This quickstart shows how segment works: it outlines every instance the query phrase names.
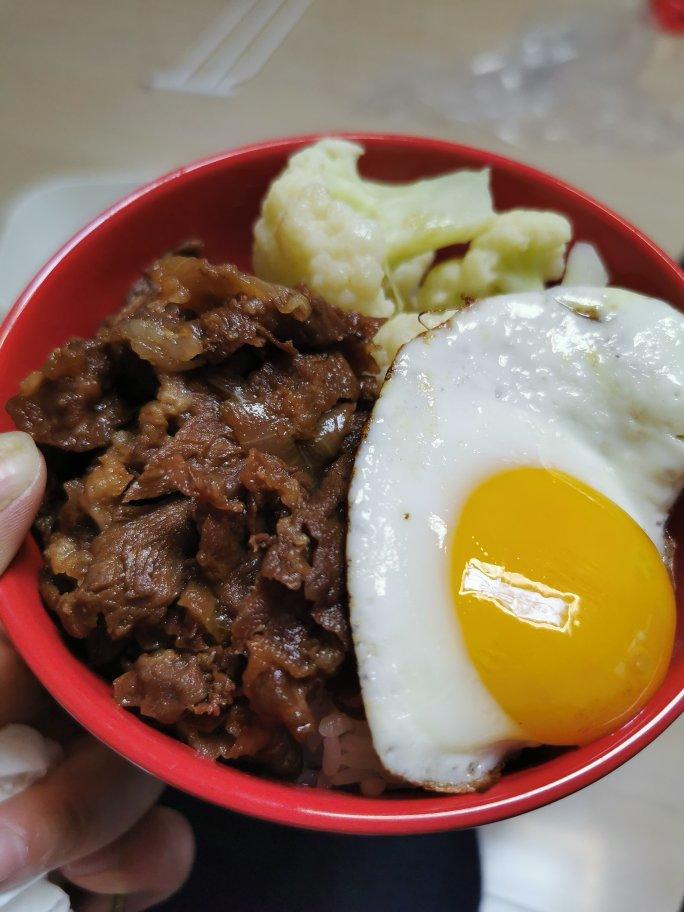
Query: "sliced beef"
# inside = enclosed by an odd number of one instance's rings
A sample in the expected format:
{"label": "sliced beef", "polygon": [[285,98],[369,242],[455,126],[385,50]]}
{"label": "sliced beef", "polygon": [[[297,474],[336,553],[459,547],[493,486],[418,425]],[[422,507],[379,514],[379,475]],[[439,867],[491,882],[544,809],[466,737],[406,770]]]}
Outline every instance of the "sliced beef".
{"label": "sliced beef", "polygon": [[241,450],[229,428],[210,414],[201,414],[189,417],[173,437],[166,437],[160,447],[150,455],[141,473],[127,490],[124,497],[126,503],[147,500],[178,492],[213,505],[220,509],[231,509],[238,491],[243,460]]}
{"label": "sliced beef", "polygon": [[113,524],[94,538],[90,547],[91,561],[74,598],[74,604],[89,614],[89,627],[95,627],[99,614],[103,617],[110,636],[115,640],[125,636],[138,624],[148,626],[158,624],[163,620],[166,610],[181,594],[190,576],[191,562],[195,533],[191,519],[192,503],[186,500],[176,500],[170,503],[143,509],[133,518]]}
{"label": "sliced beef", "polygon": [[144,653],[134,662],[133,667],[115,680],[114,689],[117,700],[124,706],[140,708],[143,714],[152,718],[163,724],[174,724],[186,716],[207,716],[217,718],[233,703],[236,687],[228,672],[234,672],[235,664],[234,657],[219,649],[207,651],[201,654],[190,654],[170,649],[161,649],[150,653]]}
{"label": "sliced beef", "polygon": [[378,322],[334,309],[304,289],[270,285],[229,266],[216,266],[198,258],[190,247],[157,261],[133,290],[121,311],[106,320],[92,341],[72,340],[51,354],[43,368],[28,377],[8,407],[16,422],[47,448],[50,483],[38,524],[45,562],[41,585],[44,598],[70,635],[85,640],[91,661],[111,675],[116,700],[169,728],[208,757],[257,765],[281,776],[295,776],[301,767],[304,740],[315,727],[324,698],[349,702],[353,672],[345,579],[346,499],[355,451],[375,395],[375,367],[369,344]]}
{"label": "sliced beef", "polygon": [[106,344],[98,340],[72,339],[64,346],[51,353],[42,369],[32,373],[22,382],[19,394],[8,402],[7,410],[19,428],[31,434],[36,442],[75,452],[91,450],[107,445],[116,429],[124,425],[131,417],[132,409],[113,386],[113,369],[112,356]]}
{"label": "sliced beef", "polygon": [[164,724],[176,723],[186,711],[191,710],[206,699],[208,692],[206,677],[198,666],[196,656],[185,656],[170,648],[156,652],[142,655],[137,659],[134,669],[126,672],[115,681],[114,693],[121,705],[140,708],[143,714],[153,718]]}

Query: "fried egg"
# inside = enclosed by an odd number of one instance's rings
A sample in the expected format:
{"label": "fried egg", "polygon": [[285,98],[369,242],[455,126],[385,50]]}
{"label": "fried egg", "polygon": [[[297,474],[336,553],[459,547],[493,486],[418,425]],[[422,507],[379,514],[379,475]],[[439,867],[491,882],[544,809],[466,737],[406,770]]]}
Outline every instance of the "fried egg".
{"label": "fried egg", "polygon": [[466,307],[444,324],[414,339],[399,352],[374,410],[356,460],[349,501],[348,574],[352,627],[364,702],[375,748],[387,769],[413,783],[449,791],[470,790],[488,783],[509,753],[527,745],[579,745],[614,730],[637,713],[662,681],[672,652],[676,611],[665,519],[684,483],[684,316],[664,302],[619,289],[561,288],[489,298]]}

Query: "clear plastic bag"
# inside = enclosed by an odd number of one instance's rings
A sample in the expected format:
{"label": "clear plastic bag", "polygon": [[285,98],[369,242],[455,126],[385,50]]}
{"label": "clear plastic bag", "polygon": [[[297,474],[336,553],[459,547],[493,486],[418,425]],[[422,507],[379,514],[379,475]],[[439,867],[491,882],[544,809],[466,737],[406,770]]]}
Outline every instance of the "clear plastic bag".
{"label": "clear plastic bag", "polygon": [[666,100],[647,90],[643,76],[660,40],[684,43],[684,38],[661,38],[647,9],[634,2],[616,3],[612,9],[597,9],[587,4],[569,13],[532,24],[512,43],[480,54],[471,60],[468,68],[456,71],[423,94],[422,100],[448,119],[462,123],[490,123],[499,137],[517,146],[537,137],[548,141],[592,143],[608,148],[615,147],[648,150],[665,150],[684,147],[684,94],[681,90]]}

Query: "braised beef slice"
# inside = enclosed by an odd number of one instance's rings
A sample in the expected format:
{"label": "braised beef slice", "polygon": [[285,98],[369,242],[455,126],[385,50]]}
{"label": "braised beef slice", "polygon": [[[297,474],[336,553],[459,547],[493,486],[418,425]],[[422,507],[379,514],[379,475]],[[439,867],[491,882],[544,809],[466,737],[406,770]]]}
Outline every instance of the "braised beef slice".
{"label": "braised beef slice", "polygon": [[242,465],[242,453],[230,430],[226,425],[207,414],[201,414],[187,419],[174,436],[166,439],[156,452],[150,455],[142,472],[127,490],[123,498],[126,503],[156,498],[174,492],[178,492],[214,505],[218,508],[229,509],[239,489],[239,478]]}
{"label": "braised beef slice", "polygon": [[152,717],[165,724],[176,723],[187,709],[191,709],[206,698],[208,691],[205,676],[198,667],[196,656],[184,656],[171,649],[141,655],[135,663],[135,669],[125,673],[115,680],[114,689],[116,698],[122,705],[139,707],[144,714]]}
{"label": "braised beef slice", "polygon": [[110,442],[113,431],[126,423],[131,416],[132,408],[113,386],[113,370],[112,357],[107,345],[98,340],[73,339],[51,353],[41,371],[35,371],[22,382],[19,394],[8,402],[7,410],[19,428],[31,434],[36,442],[75,452],[90,450],[104,446]]}
{"label": "braised beef slice", "polygon": [[133,288],[123,308],[104,323],[92,341],[72,340],[51,354],[43,368],[28,377],[8,407],[17,424],[48,448],[49,487],[38,525],[46,563],[40,589],[69,635],[86,639],[92,661],[111,671],[116,700],[175,732],[202,753],[212,758],[256,764],[280,776],[295,777],[302,764],[302,742],[316,725],[322,693],[334,700],[340,686],[348,703],[353,669],[345,580],[346,500],[354,455],[375,394],[375,366],[369,346],[378,322],[337,310],[302,288],[287,289],[199,259],[193,246],[159,260]]}
{"label": "braised beef slice", "polygon": [[184,715],[218,717],[233,703],[236,687],[228,672],[234,673],[235,661],[233,656],[220,649],[208,650],[201,654],[189,654],[171,649],[164,649],[142,654],[136,661],[132,669],[119,676],[114,683],[115,696],[122,705],[140,708],[144,715],[150,716],[165,724],[177,723]]}
{"label": "braised beef slice", "polygon": [[195,533],[191,521],[191,501],[178,500],[161,506],[143,510],[133,519],[113,524],[94,538],[91,545],[91,562],[76,591],[75,604],[90,612],[92,628],[96,624],[98,615],[102,614],[111,637],[117,639],[127,635],[136,624],[155,625],[163,620],[166,608],[182,593],[191,571],[190,554]]}

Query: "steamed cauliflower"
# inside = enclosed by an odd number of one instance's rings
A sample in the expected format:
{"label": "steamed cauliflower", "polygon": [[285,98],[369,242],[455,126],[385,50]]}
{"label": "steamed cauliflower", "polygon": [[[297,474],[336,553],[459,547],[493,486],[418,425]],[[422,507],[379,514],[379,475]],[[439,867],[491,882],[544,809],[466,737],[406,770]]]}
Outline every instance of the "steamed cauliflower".
{"label": "steamed cauliflower", "polygon": [[494,214],[489,186],[489,171],[485,169],[478,171],[464,169],[435,177],[402,184],[363,183],[376,202],[375,213],[387,240],[389,262],[393,263],[455,244],[468,243],[494,221]]}
{"label": "steamed cauliflower", "polygon": [[382,231],[376,222],[354,210],[346,203],[335,200],[326,187],[326,179],[334,168],[348,174],[350,165],[355,173],[355,162],[362,151],[361,147],[346,142],[329,140],[294,155],[282,175],[272,183],[263,203],[261,215],[254,228],[253,262],[256,273],[265,279],[292,285],[304,283],[313,291],[344,310],[354,310],[375,317],[389,316],[395,307],[382,290],[385,275],[386,245]]}
{"label": "steamed cauliflower", "polygon": [[568,255],[565,271],[561,285],[572,286],[583,285],[597,287],[604,287],[608,285],[610,278],[607,267],[596,248],[593,244],[579,241],[575,243]]}
{"label": "steamed cauliflower", "polygon": [[461,286],[462,261],[458,257],[441,262],[429,271],[415,298],[415,309],[429,312],[442,311],[450,307],[457,307],[462,305],[463,301],[460,290]]}
{"label": "steamed cauliflower", "polygon": [[343,309],[380,317],[391,315],[396,310],[394,275],[415,284],[421,261],[425,268],[438,247],[469,241],[491,223],[494,217],[488,183],[488,171],[463,171],[405,184],[384,184],[363,179],[358,175],[357,162],[364,149],[349,141],[326,139],[293,155],[283,173],[271,184],[254,230],[253,262],[256,273],[267,279],[288,284],[306,283],[311,290]]}
{"label": "steamed cauliflower", "polygon": [[392,296],[400,309],[415,309],[415,305],[419,288],[427,272],[434,260],[434,253],[428,252],[400,262],[389,274],[387,278],[388,293]]}
{"label": "steamed cauliflower", "polygon": [[[271,183],[254,230],[253,262],[256,273],[265,279],[290,285],[304,284],[337,307],[387,319],[375,337],[377,358],[383,375],[401,346],[430,326],[443,322],[468,300],[500,293],[539,289],[562,276],[572,227],[566,218],[554,212],[519,209],[498,214],[493,211],[488,171],[464,170],[403,184],[380,183],[360,177],[357,165],[364,148],[346,140],[326,139],[293,154],[283,172]],[[456,244],[469,244],[465,254],[433,264],[438,251]],[[580,249],[575,258],[579,272],[597,273],[596,264]]]}
{"label": "steamed cauliflower", "polygon": [[547,282],[560,279],[564,270],[566,248],[573,232],[569,220],[555,212],[519,209],[499,214],[491,227],[476,238],[463,259],[461,274],[461,293],[468,296],[479,297],[497,293],[542,290]]}
{"label": "steamed cauliflower", "polygon": [[446,311],[441,313],[430,314],[404,313],[397,314],[382,325],[374,337],[375,357],[379,367],[380,376],[384,375],[401,347],[416,336],[445,322],[453,315],[456,311]]}
{"label": "steamed cauliflower", "polygon": [[544,289],[546,282],[559,280],[564,272],[566,251],[572,232],[570,221],[555,212],[519,209],[499,214],[491,226],[475,238],[463,258],[444,261],[428,273],[417,297],[417,308],[433,310],[460,306],[464,299],[486,297],[494,294]]}

